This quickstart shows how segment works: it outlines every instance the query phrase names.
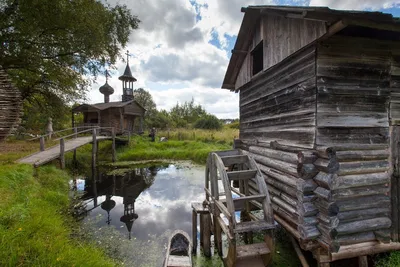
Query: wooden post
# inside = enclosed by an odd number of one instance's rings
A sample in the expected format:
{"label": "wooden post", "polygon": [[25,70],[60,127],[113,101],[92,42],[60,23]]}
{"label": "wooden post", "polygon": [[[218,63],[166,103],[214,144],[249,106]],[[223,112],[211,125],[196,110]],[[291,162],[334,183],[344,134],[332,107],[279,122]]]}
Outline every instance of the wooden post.
{"label": "wooden post", "polygon": [[113,126],[112,131],[112,161],[115,162],[116,162],[116,151],[115,136],[115,130]]}
{"label": "wooden post", "polygon": [[96,163],[97,147],[97,142],[96,133],[96,129],[93,129],[92,132],[92,169],[94,174],[96,167]]}
{"label": "wooden post", "polygon": [[78,131],[78,128],[76,127],[74,127],[74,138],[77,138],[78,134],[77,135]]}
{"label": "wooden post", "polygon": [[203,241],[203,252],[206,257],[211,257],[211,239],[210,241],[211,233],[211,216],[208,212],[207,214],[201,214],[200,217],[201,222],[200,222],[203,226],[203,232],[201,232],[201,234]]}
{"label": "wooden post", "polygon": [[359,256],[358,259],[358,266],[361,267],[368,267],[368,259],[366,255],[364,256]]}
{"label": "wooden post", "polygon": [[143,116],[140,116],[140,133],[143,133]]}
{"label": "wooden post", "polygon": [[131,140],[131,131],[128,131],[128,146],[130,144]]}
{"label": "wooden post", "polygon": [[123,123],[124,125],[124,120],[122,112],[122,108],[120,108],[119,112],[120,110],[120,128],[122,133],[123,133],[124,127]]}
{"label": "wooden post", "polygon": [[63,138],[61,138],[60,141],[60,163],[61,169],[65,169],[65,142]]}
{"label": "wooden post", "polygon": [[45,140],[43,136],[41,136],[40,139],[40,151],[44,151],[45,149]]}
{"label": "wooden post", "polygon": [[192,237],[193,251],[192,251],[194,255],[196,255],[197,249],[197,214],[193,208],[192,215]]}
{"label": "wooden post", "polygon": [[73,110],[71,116],[72,114],[72,128],[75,127],[75,121],[74,117],[74,113]]}

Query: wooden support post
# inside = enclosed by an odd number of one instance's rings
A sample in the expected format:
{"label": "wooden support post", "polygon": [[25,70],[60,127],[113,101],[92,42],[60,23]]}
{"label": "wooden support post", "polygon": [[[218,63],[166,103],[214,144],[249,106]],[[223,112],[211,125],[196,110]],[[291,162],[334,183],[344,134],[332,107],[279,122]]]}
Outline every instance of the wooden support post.
{"label": "wooden support post", "polygon": [[77,138],[78,134],[77,135],[78,131],[78,128],[76,127],[74,127],[74,138]]}
{"label": "wooden support post", "polygon": [[97,142],[96,129],[93,129],[92,132],[92,170],[94,174],[96,167],[96,163],[97,147]]}
{"label": "wooden support post", "polygon": [[219,256],[223,256],[222,243],[222,230],[217,218],[219,217],[219,211],[216,211],[217,217],[215,214],[213,218],[214,220],[213,227],[214,225],[214,244],[216,249],[217,247],[218,254]]}
{"label": "wooden support post", "polygon": [[211,257],[211,238],[210,240],[211,234],[211,215],[209,214],[201,214],[200,217],[201,223],[203,226],[203,232],[201,232],[201,234],[203,241],[203,252],[206,257]]}
{"label": "wooden support post", "polygon": [[199,221],[200,227],[200,248],[203,248],[204,244],[204,217],[203,219],[204,215],[205,214],[200,214],[200,223]]}
{"label": "wooden support post", "polygon": [[361,267],[368,267],[368,259],[366,255],[364,256],[359,256],[358,259],[358,266]]}
{"label": "wooden support post", "polygon": [[193,251],[192,251],[194,255],[196,255],[197,249],[197,214],[193,208],[192,215],[192,237]]}
{"label": "wooden support post", "polygon": [[41,136],[40,139],[40,151],[44,151],[45,149],[45,140],[43,136]]}
{"label": "wooden support post", "polygon": [[131,138],[131,131],[128,131],[128,146],[130,144]]}
{"label": "wooden support post", "polygon": [[116,129],[112,128],[112,162],[116,162],[116,151],[115,136],[115,130]]}
{"label": "wooden support post", "polygon": [[77,162],[76,155],[76,149],[74,149],[73,152],[73,164],[76,168],[77,163],[76,165]]}
{"label": "wooden support post", "polygon": [[60,141],[60,163],[61,169],[65,169],[65,142],[63,138],[61,138]]}

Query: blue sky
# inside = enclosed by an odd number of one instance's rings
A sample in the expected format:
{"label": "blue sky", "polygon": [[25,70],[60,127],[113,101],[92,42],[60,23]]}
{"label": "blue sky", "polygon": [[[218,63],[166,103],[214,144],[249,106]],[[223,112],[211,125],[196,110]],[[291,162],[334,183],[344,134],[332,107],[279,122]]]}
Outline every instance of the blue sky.
{"label": "blue sky", "polygon": [[[178,102],[182,103],[194,98],[195,102],[200,104],[209,112],[221,118],[238,118],[238,95],[220,88],[223,79],[242,19],[243,15],[240,11],[241,7],[251,5],[280,5],[327,6],[334,9],[382,11],[400,17],[400,0],[254,0],[249,1],[243,0],[138,0],[134,1],[124,0],[107,0],[111,4],[118,2],[127,5],[138,18],[142,21],[139,29],[132,32],[128,48],[132,56],[130,62],[133,74],[138,79],[135,88],[143,87],[151,93],[159,109],[164,109],[168,110]],[[110,85],[114,87],[115,93],[111,97],[111,101],[120,101],[122,91],[118,75],[123,72],[125,65],[121,60],[111,72],[112,76],[109,80]],[[98,77],[89,94],[89,103],[102,102],[103,98],[98,89],[105,81],[105,77]]]}

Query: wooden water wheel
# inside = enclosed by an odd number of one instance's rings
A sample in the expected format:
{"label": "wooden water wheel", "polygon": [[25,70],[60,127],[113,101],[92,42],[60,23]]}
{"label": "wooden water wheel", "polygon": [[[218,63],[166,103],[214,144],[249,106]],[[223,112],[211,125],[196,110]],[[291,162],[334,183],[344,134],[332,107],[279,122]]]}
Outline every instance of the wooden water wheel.
{"label": "wooden water wheel", "polygon": [[0,141],[4,140],[9,134],[11,130],[17,126],[19,122],[20,118],[21,106],[21,98],[19,90],[12,85],[9,79],[7,74],[0,65]]}
{"label": "wooden water wheel", "polygon": [[[209,209],[212,216],[212,222],[215,246],[222,257],[222,231],[226,234],[229,242],[227,255],[224,259],[225,265],[229,267],[237,266],[268,266],[271,261],[274,249],[273,234],[273,230],[275,227],[272,208],[266,183],[262,174],[254,160],[247,155],[243,155],[237,150],[225,151],[210,153],[207,160],[205,179],[206,203],[208,203]],[[263,236],[263,242],[253,243],[253,232],[261,232]],[[232,181],[239,181],[239,190],[231,186]],[[244,237],[245,245],[239,245],[239,235]],[[241,211],[240,221],[236,217],[236,211]],[[219,179],[222,183],[219,189]]]}

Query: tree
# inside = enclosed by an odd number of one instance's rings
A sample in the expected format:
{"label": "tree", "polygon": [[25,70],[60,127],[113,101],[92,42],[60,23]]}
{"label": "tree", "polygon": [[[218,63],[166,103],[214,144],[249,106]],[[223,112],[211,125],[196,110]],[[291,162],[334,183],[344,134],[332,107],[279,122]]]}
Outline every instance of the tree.
{"label": "tree", "polygon": [[135,101],[137,101],[140,105],[146,109],[148,114],[154,112],[156,109],[156,105],[153,99],[151,94],[149,92],[142,88],[137,88],[139,89],[135,89],[133,93]]}
{"label": "tree", "polygon": [[203,116],[196,121],[194,125],[194,128],[201,129],[211,129],[218,130],[222,128],[222,123],[216,116],[209,114]]}
{"label": "tree", "polygon": [[196,121],[201,117],[206,115],[207,113],[204,108],[200,105],[196,105],[194,104],[194,100],[193,98],[190,102],[186,102],[180,106],[178,102],[171,110],[170,113],[171,117],[174,122],[176,127],[187,127],[189,123],[190,124],[194,123]]}
{"label": "tree", "polygon": [[131,30],[137,28],[139,21],[126,6],[122,5],[111,6],[95,0],[2,0],[0,4],[0,64],[6,69],[15,85],[21,90],[22,96],[25,101],[34,101],[35,97],[40,96],[45,101],[57,98],[65,103],[84,97],[90,83],[87,77],[94,77],[103,70],[105,65],[114,64],[120,54],[120,50],[127,44]]}

